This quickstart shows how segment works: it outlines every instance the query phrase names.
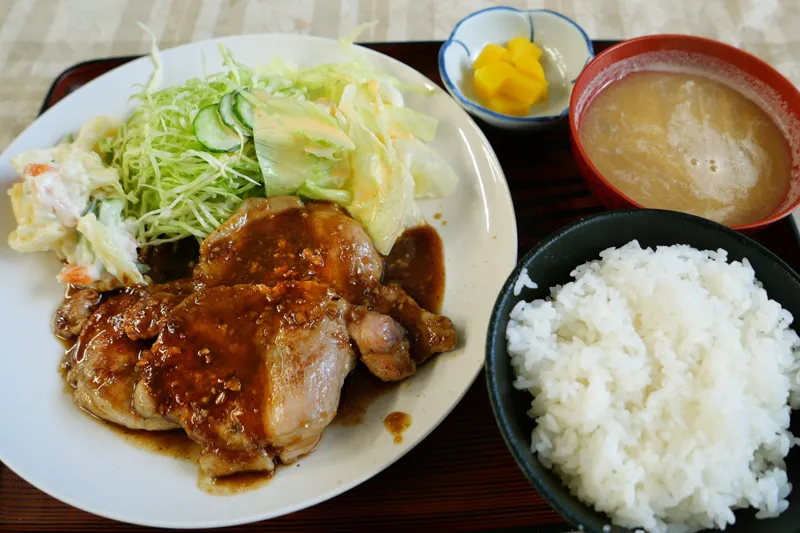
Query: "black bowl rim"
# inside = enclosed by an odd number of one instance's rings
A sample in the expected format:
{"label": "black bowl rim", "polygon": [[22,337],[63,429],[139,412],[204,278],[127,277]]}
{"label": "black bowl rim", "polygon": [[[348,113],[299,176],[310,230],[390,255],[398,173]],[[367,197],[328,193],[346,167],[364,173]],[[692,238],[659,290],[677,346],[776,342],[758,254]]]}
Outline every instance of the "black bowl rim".
{"label": "black bowl rim", "polygon": [[493,346],[498,336],[498,323],[500,308],[507,299],[512,296],[513,288],[523,268],[527,267],[532,258],[561,238],[565,234],[604,219],[632,216],[644,216],[663,217],[666,221],[677,220],[725,233],[774,262],[800,285],[800,275],[777,255],[755,240],[722,224],[698,216],[675,211],[657,209],[635,208],[604,211],[595,215],[590,215],[565,226],[547,236],[524,255],[507,278],[498,295],[491,313],[487,333],[485,352],[485,376],[491,407],[501,434],[506,445],[518,466],[535,489],[552,507],[574,527],[583,531],[590,531],[580,518],[569,511],[562,505],[560,500],[551,496],[549,486],[541,482],[530,463],[524,459],[522,450],[529,451],[529,443],[517,440],[509,431],[509,415],[502,406],[497,381],[495,362],[497,358],[493,357]]}

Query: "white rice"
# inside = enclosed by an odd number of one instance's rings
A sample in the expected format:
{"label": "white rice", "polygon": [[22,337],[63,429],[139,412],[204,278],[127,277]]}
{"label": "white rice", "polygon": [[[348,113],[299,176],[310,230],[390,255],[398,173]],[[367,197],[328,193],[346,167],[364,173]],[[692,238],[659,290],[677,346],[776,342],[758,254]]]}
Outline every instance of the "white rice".
{"label": "white rice", "polygon": [[733,508],[756,507],[760,518],[775,516],[789,507],[786,497],[791,490],[783,460],[796,442],[789,429],[791,407],[800,408],[800,338],[790,327],[792,315],[767,296],[748,261],[728,263],[726,251],[699,251],[685,245],[643,250],[635,240],[621,248],[602,251],[600,260],[579,266],[571,274],[575,281],[551,289],[551,299],[517,303],[511,313],[506,335],[519,389],[527,389],[534,397],[529,415],[538,421],[532,436],[532,449],[544,466],[552,468],[579,499],[610,516],[614,524],[654,532],[685,532],[734,524]]}
{"label": "white rice", "polygon": [[524,288],[528,288],[535,289],[539,286],[531,280],[528,274],[527,268],[522,268],[519,276],[515,282],[513,290],[513,295],[518,296]]}

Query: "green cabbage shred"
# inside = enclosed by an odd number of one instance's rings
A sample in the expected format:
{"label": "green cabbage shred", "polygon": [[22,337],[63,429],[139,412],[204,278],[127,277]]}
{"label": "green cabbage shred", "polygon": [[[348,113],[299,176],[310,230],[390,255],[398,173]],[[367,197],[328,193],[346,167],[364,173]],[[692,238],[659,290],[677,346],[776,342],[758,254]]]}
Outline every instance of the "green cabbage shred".
{"label": "green cabbage shred", "polygon": [[[188,237],[203,239],[225,221],[246,198],[286,193],[337,202],[363,223],[381,251],[387,253],[401,229],[417,215],[413,201],[415,182],[422,197],[450,189],[449,183],[430,185],[439,178],[420,174],[431,168],[439,172],[444,162],[432,159],[427,151],[405,145],[402,154],[396,153],[391,138],[410,137],[429,143],[436,134],[437,120],[404,107],[400,90],[409,88],[358,59],[352,41],[364,25],[341,41],[351,58],[349,62],[302,68],[275,59],[264,69],[252,69],[237,62],[227,48],[220,46],[225,71],[162,89],[155,89],[163,68],[154,42],[152,54],[156,69],[152,80],[132,97],[137,102],[133,114],[108,141],[101,142],[100,151],[106,161],[118,169],[127,201],[123,215],[132,220],[132,233],[141,246],[171,242]],[[262,112],[261,128],[234,153],[209,153],[194,136],[193,118],[200,109],[217,103],[230,91],[240,91]],[[285,124],[312,124],[317,126],[303,131]],[[413,87],[426,92],[431,88]]]}

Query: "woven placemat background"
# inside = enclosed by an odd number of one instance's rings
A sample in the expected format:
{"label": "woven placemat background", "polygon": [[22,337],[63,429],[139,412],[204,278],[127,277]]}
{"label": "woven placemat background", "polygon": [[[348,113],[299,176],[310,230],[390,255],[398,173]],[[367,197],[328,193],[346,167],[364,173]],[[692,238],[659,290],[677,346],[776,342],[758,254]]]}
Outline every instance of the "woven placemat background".
{"label": "woven placemat background", "polygon": [[796,83],[800,83],[800,0],[510,0],[494,2],[474,0],[182,0],[0,0],[0,146],[2,150],[33,120],[53,78],[74,63],[98,57],[147,53],[149,41],[135,21],[141,21],[153,30],[163,48],[208,37],[244,33],[271,32],[302,33],[338,37],[362,22],[378,20],[378,24],[360,37],[365,41],[388,41],[444,39],[458,20],[473,11],[493,5],[508,5],[520,8],[552,8],[578,21],[593,39],[619,39],[656,32],[688,33],[715,38],[744,48],[771,63]]}

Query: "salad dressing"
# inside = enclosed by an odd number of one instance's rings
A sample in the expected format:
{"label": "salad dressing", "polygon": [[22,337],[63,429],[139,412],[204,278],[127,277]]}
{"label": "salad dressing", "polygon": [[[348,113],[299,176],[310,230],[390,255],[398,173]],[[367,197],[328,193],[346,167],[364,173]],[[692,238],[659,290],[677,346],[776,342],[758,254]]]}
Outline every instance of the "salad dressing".
{"label": "salad dressing", "polygon": [[255,111],[255,118],[256,119],[255,126],[259,133],[264,133],[264,130],[272,130],[271,135],[278,137],[292,138],[296,132],[300,132],[312,138],[321,137],[335,138],[339,142],[348,144],[349,140],[344,132],[332,125],[309,116],[295,116],[286,114],[282,116],[277,120],[267,112]]}

